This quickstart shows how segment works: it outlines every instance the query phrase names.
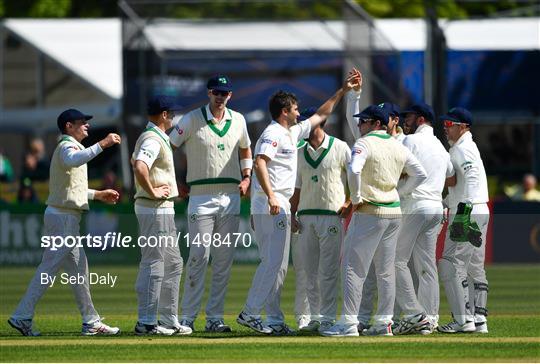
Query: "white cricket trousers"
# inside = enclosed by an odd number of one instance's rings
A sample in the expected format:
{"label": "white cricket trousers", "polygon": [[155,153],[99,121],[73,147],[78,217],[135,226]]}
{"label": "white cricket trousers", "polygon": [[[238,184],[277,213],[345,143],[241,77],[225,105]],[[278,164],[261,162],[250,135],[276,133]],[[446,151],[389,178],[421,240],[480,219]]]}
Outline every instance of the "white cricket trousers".
{"label": "white cricket trousers", "polygon": [[370,266],[373,260],[377,280],[378,294],[378,309],[374,319],[375,325],[392,323],[395,297],[395,248],[401,222],[401,218],[383,218],[367,214],[355,212],[347,231],[344,243],[342,264],[343,298],[343,308],[341,322],[346,325],[358,325],[357,317],[362,296],[363,285],[369,271]]}
{"label": "white cricket trousers", "polygon": [[[33,318],[36,304],[50,285],[41,283],[42,274],[51,277],[56,276],[61,267],[71,276],[85,276],[84,283],[71,285],[78,308],[81,314],[83,323],[89,324],[101,319],[94,307],[90,293],[87,259],[83,247],[74,247],[70,248],[63,246],[54,251],[49,248],[45,248],[42,259],[29,285],[25,294],[21,300],[12,317],[23,320]],[[47,207],[44,216],[44,236],[78,237],[81,213],[74,210],[69,210]]]}
{"label": "white cricket trousers", "polygon": [[[199,195],[191,196],[188,204],[189,256],[186,266],[186,272],[182,305],[182,318],[191,321],[195,320],[200,310],[205,286],[205,277],[210,257],[211,257],[212,277],[209,296],[205,311],[207,320],[212,319],[223,319],[225,298],[235,251],[234,245],[237,238],[234,234],[239,234],[240,194]],[[203,243],[205,239],[211,243]],[[223,242],[230,242],[230,244],[223,244]]]}
{"label": "white cricket trousers", "polygon": [[322,322],[334,322],[336,315],[339,278],[339,266],[343,232],[342,222],[339,216],[319,215],[300,215],[301,231],[299,235],[298,242],[306,273],[306,289],[312,319],[320,320]]}
{"label": "white cricket trousers", "polygon": [[[439,287],[436,260],[436,245],[442,219],[443,207],[441,202],[429,200],[403,200],[402,205],[402,225],[398,238],[395,261],[396,273],[396,302],[401,308],[404,315],[409,316],[424,313],[428,315],[432,320],[436,320],[439,309]],[[411,259],[418,278],[418,287],[416,292],[408,264]]]}
{"label": "white cricket trousers", "polygon": [[281,292],[287,271],[290,245],[290,216],[290,205],[288,200],[277,195],[281,207],[278,215],[269,215],[266,195],[259,194],[252,197],[251,207],[256,240],[261,261],[258,266],[251,285],[244,310],[246,314],[258,316],[264,308],[267,315],[267,325],[284,323],[284,316],[280,307]]}
{"label": "white cricket trousers", "polygon": [[[174,208],[152,208],[140,206],[135,203],[135,211],[139,225],[139,230],[141,245],[141,259],[136,284],[136,290],[138,298],[138,321],[142,324],[153,325],[157,324],[159,313],[159,320],[165,325],[178,326],[178,312],[179,286],[183,263],[178,246],[176,244],[176,230],[174,218]],[[149,237],[157,237],[160,241],[156,244],[147,244]]]}
{"label": "white cricket trousers", "polygon": [[304,267],[305,263],[301,252],[298,243],[299,234],[291,234],[291,250],[294,272],[295,270],[295,316],[297,323],[303,318],[311,319],[311,312],[306,290],[307,281],[306,272]]}
{"label": "white cricket trousers", "polygon": [[[487,314],[487,305],[488,283],[484,267],[486,242],[489,219],[489,209],[486,203],[474,204],[470,219],[477,223],[482,234],[482,243],[481,247],[475,247],[468,242],[455,242],[451,240],[449,231],[447,231],[443,255],[439,262],[439,273],[444,284],[447,298],[455,320],[462,325],[465,321],[485,322]],[[456,209],[450,209],[450,225],[455,216]],[[473,287],[469,287],[469,280],[473,282]],[[474,297],[469,297],[473,291]],[[447,269],[449,263],[452,265]]]}

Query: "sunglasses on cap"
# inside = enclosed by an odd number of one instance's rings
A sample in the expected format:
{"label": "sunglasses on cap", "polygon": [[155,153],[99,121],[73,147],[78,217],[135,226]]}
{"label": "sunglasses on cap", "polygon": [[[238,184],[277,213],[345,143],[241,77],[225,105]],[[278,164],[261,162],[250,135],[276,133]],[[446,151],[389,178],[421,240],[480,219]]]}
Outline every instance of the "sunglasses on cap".
{"label": "sunglasses on cap", "polygon": [[229,95],[229,91],[212,90],[211,93],[215,96],[219,96],[217,95],[225,97]]}
{"label": "sunglasses on cap", "polygon": [[466,123],[457,122],[449,120],[444,120],[443,124],[445,125],[443,126],[448,128],[451,127],[455,125],[461,125]]}

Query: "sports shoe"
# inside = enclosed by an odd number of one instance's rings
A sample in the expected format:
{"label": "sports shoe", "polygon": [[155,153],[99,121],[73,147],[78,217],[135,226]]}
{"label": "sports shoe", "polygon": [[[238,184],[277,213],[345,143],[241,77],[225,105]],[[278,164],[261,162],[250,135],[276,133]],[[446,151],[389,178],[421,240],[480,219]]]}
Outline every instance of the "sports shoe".
{"label": "sports shoe", "polygon": [[475,324],[471,321],[467,321],[462,325],[458,323],[458,322],[454,320],[454,321],[442,326],[439,325],[436,330],[442,333],[468,333],[475,332],[476,330]]}
{"label": "sports shoe", "polygon": [[301,328],[299,328],[299,331],[306,332],[317,332],[321,324],[319,321],[315,320],[311,320],[308,324]]}
{"label": "sports shoe", "polygon": [[369,328],[362,331],[363,336],[393,336],[391,323],[387,323],[389,324],[382,324],[370,326]]}
{"label": "sports shoe", "polygon": [[194,321],[192,320],[187,319],[183,319],[178,323],[182,326],[188,327],[193,331],[195,331],[194,326]]}
{"label": "sports shoe", "polygon": [[159,335],[170,336],[174,334],[176,330],[166,328],[162,326],[158,325],[152,325],[142,324],[138,322],[137,323],[134,330],[136,336],[137,335]]}
{"label": "sports shoe", "polygon": [[333,337],[359,336],[358,330],[356,325],[351,325],[335,324],[326,330],[322,331],[321,334],[322,336]]}
{"label": "sports shoe", "polygon": [[318,329],[319,333],[323,333],[322,332],[330,329],[334,324],[332,321],[322,321]]}
{"label": "sports shoe", "polygon": [[262,320],[258,317],[246,314],[243,310],[236,319],[237,323],[241,325],[249,328],[257,332],[265,334],[271,334],[273,330],[268,327],[263,325]]}
{"label": "sports shoe", "polygon": [[363,332],[363,330],[367,329],[371,326],[368,324],[364,324],[366,323],[359,322],[357,326],[358,332],[361,333]]}
{"label": "sports shoe", "polygon": [[10,326],[17,330],[24,336],[41,336],[40,332],[36,331],[33,330],[33,324],[32,319],[22,320],[11,318],[10,317],[7,321]]}
{"label": "sports shoe", "polygon": [[423,329],[428,329],[430,326],[430,322],[425,314],[418,314],[413,316],[405,318],[405,317],[401,320],[396,328],[392,328],[393,334],[397,335],[401,335],[410,334],[418,332]]}
{"label": "sports shoe", "polygon": [[487,322],[485,321],[483,322],[475,322],[475,332],[478,333],[487,334],[488,332]]}
{"label": "sports shoe", "polygon": [[311,322],[309,316],[305,315],[302,315],[297,317],[297,325],[299,330],[302,331],[302,329],[308,325]]}
{"label": "sports shoe", "polygon": [[226,325],[223,320],[219,319],[214,319],[210,320],[207,320],[205,328],[206,333],[207,332],[222,333],[228,332],[232,332],[230,326]]}
{"label": "sports shoe", "polygon": [[158,321],[158,326],[171,330],[174,330],[174,334],[177,335],[188,335],[192,334],[193,330],[188,326],[180,325],[182,324],[174,325],[167,325],[160,321]]}
{"label": "sports shoe", "polygon": [[287,325],[285,323],[282,323],[278,324],[272,324],[266,325],[272,330],[271,335],[276,336],[287,336],[296,335],[296,332]]}
{"label": "sports shoe", "polygon": [[94,322],[89,324],[83,323],[82,326],[82,330],[81,334],[84,336],[105,335],[116,335],[120,333],[120,329],[117,327],[111,327],[105,324],[100,320]]}

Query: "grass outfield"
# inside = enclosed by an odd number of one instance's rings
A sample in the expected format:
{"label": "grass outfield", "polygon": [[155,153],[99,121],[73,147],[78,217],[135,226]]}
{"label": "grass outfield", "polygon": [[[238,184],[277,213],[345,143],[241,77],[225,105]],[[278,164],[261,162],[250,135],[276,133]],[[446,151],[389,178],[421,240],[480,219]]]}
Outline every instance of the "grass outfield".
{"label": "grass outfield", "polygon": [[[123,332],[121,336],[113,338],[80,336],[80,319],[70,287],[56,283],[46,294],[38,306],[35,321],[43,336],[36,338],[23,338],[5,322],[24,292],[35,268],[0,268],[0,362],[139,362],[144,361],[167,362],[171,361],[246,362],[303,362],[414,361],[437,362],[451,361],[468,362],[506,362],[510,361],[537,362],[540,358],[540,265],[495,265],[487,268],[490,290],[488,306],[490,310],[489,325],[490,333],[485,335],[470,334],[417,336],[330,338],[307,335],[288,337],[268,337],[257,334],[237,325],[234,320],[244,304],[255,266],[234,266],[226,302],[226,321],[233,326],[233,334],[206,334],[199,331],[188,337],[137,337],[132,334],[136,318],[136,298],[134,290],[136,267],[97,267],[91,272],[118,274],[115,288],[97,285],[91,286],[95,305],[107,323],[120,327]],[[294,325],[293,305],[294,299],[294,271],[290,269],[282,296],[282,307],[290,324]],[[449,320],[446,302],[442,293],[441,312],[441,324]],[[204,328],[204,320],[200,318],[194,325],[200,330]]]}

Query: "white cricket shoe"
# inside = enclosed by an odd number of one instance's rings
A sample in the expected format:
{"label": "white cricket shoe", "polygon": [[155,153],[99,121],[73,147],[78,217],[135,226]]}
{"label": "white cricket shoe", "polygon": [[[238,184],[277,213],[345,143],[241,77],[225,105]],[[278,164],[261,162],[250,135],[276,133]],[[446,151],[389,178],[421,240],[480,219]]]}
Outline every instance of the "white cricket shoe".
{"label": "white cricket shoe", "polygon": [[175,330],[166,328],[160,325],[152,325],[142,324],[138,322],[137,323],[134,330],[136,336],[137,335],[157,335],[170,336],[174,334],[175,334]]}
{"label": "white cricket shoe", "polygon": [[392,331],[394,335],[402,335],[416,333],[420,332],[421,330],[425,330],[427,335],[427,331],[431,328],[431,324],[429,320],[425,314],[417,314],[417,315],[406,317],[399,321],[397,327],[393,328]]}
{"label": "white cricket shoe", "polygon": [[362,333],[365,336],[393,336],[392,329],[392,323],[387,323],[389,324],[385,324],[373,325],[367,329],[363,330]]}
{"label": "white cricket shoe", "polygon": [[486,334],[488,333],[488,329],[487,322],[485,321],[483,322],[475,322],[475,332],[478,333]]}
{"label": "white cricket shoe", "polygon": [[320,332],[321,336],[332,337],[342,337],[355,336],[359,336],[358,330],[356,325],[349,325],[339,324],[339,323],[332,326],[326,330]]}
{"label": "white cricket shoe", "polygon": [[311,321],[309,316],[305,315],[302,315],[297,317],[297,326],[299,331],[303,331],[303,327],[304,328],[309,325],[309,324]]}
{"label": "white cricket shoe", "polygon": [[311,320],[308,324],[303,327],[299,329],[299,331],[306,332],[314,332],[318,331],[321,324],[319,321],[315,320]]}
{"label": "white cricket shoe", "polygon": [[174,330],[174,335],[188,335],[192,334],[193,331],[191,327],[180,324],[182,323],[178,323],[175,325],[168,325],[160,321],[158,321],[158,327],[167,328],[165,329]]}
{"label": "white cricket shoe", "polygon": [[94,322],[89,324],[83,323],[82,328],[81,334],[84,336],[107,335],[116,335],[120,333],[120,329],[117,327],[111,327],[105,324],[100,320]]}
{"label": "white cricket shoe", "polygon": [[260,317],[256,316],[249,315],[242,311],[237,318],[237,323],[241,325],[249,328],[257,332],[265,334],[272,334],[273,330],[270,328],[264,325]]}
{"label": "white cricket shoe", "polygon": [[7,321],[10,326],[17,330],[24,336],[41,336],[40,332],[36,331],[33,330],[33,323],[32,319],[22,320],[17,319],[13,318],[9,318]]}
{"label": "white cricket shoe", "polygon": [[465,322],[463,325],[459,324],[458,322],[454,320],[454,321],[442,326],[439,325],[436,330],[442,333],[471,333],[476,331],[476,328],[474,322],[470,321]]}

